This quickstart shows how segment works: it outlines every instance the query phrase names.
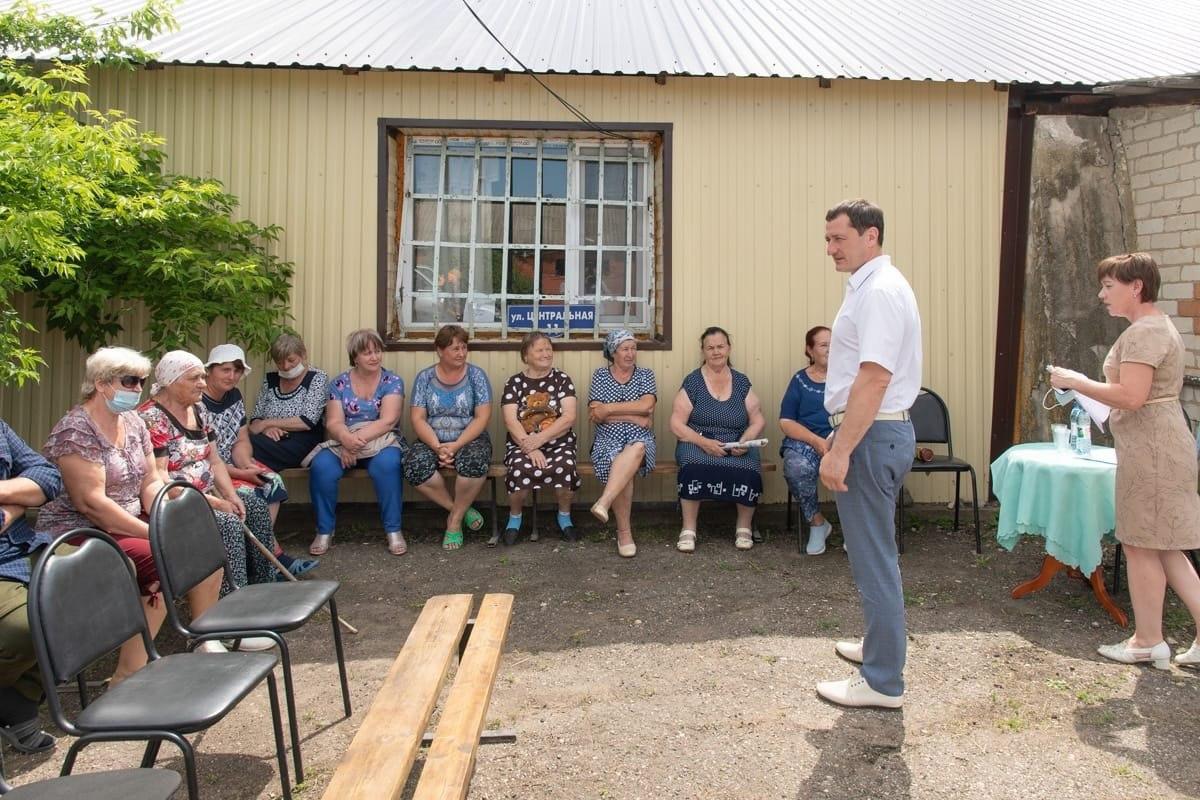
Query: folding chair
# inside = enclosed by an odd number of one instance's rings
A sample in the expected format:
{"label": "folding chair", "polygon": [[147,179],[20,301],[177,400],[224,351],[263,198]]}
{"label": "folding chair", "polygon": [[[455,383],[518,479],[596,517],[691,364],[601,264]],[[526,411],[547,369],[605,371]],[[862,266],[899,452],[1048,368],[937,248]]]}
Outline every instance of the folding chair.
{"label": "folding chair", "polygon": [[[290,800],[291,795],[274,670],[277,659],[274,653],[235,652],[222,654],[190,653],[160,656],[154,647],[144,615],[132,566],[109,535],[92,529],[78,529],[58,537],[32,571],[28,604],[31,632],[51,716],[60,729],[77,738],[68,750],[61,773],[69,776],[80,749],[98,741],[148,741],[141,767],[152,767],[163,740],[178,746],[184,757],[189,799],[199,800],[194,749],[183,735],[205,730],[224,718],[239,702],[266,679],[283,797]],[[134,636],[140,636],[149,657],[147,665],[94,700],[73,719],[68,719],[54,687],[76,680],[78,674]],[[54,553],[65,541],[78,537],[86,539],[76,551],[61,555]]]}
{"label": "folding chair", "polygon": [[[935,455],[931,461],[923,462],[914,457],[911,472],[930,474],[939,473],[955,473],[954,518],[955,531],[959,529],[960,489],[962,473],[969,473],[971,481],[975,531],[975,550],[978,555],[982,553],[978,497],[976,475],[973,466],[966,461],[954,456],[948,408],[942,398],[930,389],[922,387],[910,411],[917,444],[944,444],[947,451],[945,455]],[[899,524],[897,529],[899,553],[904,553],[905,515],[904,491],[902,486],[898,501]]]}
{"label": "folding chair", "polygon": [[[231,591],[202,615],[185,622],[175,601],[220,569],[232,586],[225,548],[212,509],[204,495],[184,481],[174,481],[160,490],[152,505],[149,524],[150,541],[170,622],[184,636],[199,641],[224,638],[268,637],[275,640],[280,652],[296,781],[303,782],[304,778],[289,647],[281,634],[303,627],[325,604],[330,610],[345,716],[352,714],[335,594],[340,584],[335,581],[305,581],[248,585]],[[179,495],[171,500],[167,494],[178,489]]]}

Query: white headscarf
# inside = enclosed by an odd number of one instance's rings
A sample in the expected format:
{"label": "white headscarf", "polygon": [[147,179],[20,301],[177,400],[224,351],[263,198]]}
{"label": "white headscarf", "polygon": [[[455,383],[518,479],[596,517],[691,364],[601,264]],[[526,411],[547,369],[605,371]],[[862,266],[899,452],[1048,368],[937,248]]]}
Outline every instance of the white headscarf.
{"label": "white headscarf", "polygon": [[155,366],[155,381],[151,388],[151,395],[157,395],[161,390],[179,380],[183,375],[196,368],[204,369],[204,364],[200,358],[189,352],[182,350],[175,350],[165,353]]}

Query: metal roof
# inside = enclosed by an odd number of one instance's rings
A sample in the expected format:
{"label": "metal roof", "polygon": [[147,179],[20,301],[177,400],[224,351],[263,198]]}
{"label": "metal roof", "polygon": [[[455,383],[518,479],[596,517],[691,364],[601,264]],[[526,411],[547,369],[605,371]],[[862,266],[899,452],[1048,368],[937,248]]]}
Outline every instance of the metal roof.
{"label": "metal roof", "polygon": [[[1192,0],[623,0],[469,0],[479,15],[519,59],[537,73],[568,73],[810,77],[1058,84],[1092,84],[1200,71],[1200,4]],[[176,12],[180,31],[154,38],[149,47],[167,64],[441,70],[521,71],[457,0],[183,0]],[[140,5],[140,0],[51,0],[48,7],[90,20],[97,2],[110,14],[122,14]]]}

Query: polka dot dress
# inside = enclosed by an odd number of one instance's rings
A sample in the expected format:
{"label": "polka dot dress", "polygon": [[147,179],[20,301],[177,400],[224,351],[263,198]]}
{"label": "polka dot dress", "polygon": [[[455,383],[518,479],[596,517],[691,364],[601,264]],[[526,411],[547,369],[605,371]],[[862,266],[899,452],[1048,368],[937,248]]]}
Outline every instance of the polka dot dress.
{"label": "polka dot dress", "polygon": [[[506,487],[509,493],[531,489],[563,488],[577,490],[581,482],[577,472],[577,443],[573,428],[542,446],[541,451],[548,461],[544,469],[534,465],[529,455],[523,453],[510,434],[506,439],[505,464],[508,468]],[[529,378],[523,372],[512,376],[506,383],[502,392],[501,405],[516,405],[519,420],[544,409],[547,413],[545,427],[553,423],[561,413],[563,399],[577,396],[574,384],[566,374],[554,368],[544,378]]]}
{"label": "polka dot dress", "polygon": [[[652,471],[656,458],[654,431],[631,422],[606,422],[596,424],[591,456],[596,475],[600,481],[607,483],[612,462],[625,448],[636,442],[643,442],[645,449],[644,462],[637,474],[643,477]],[[596,402],[605,404],[635,402],[647,395],[657,396],[655,376],[650,369],[636,367],[629,381],[621,383],[614,378],[609,367],[602,367],[594,372],[589,392],[589,403]]]}

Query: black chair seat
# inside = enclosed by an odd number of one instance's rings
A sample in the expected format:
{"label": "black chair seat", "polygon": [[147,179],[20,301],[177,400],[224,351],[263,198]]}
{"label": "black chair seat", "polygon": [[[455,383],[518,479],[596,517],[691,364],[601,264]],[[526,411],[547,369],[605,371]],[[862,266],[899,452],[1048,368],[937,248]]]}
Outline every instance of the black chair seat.
{"label": "black chair seat", "polygon": [[302,627],[339,589],[338,581],[304,581],[300,582],[257,584],[245,586],[227,595],[201,616],[192,620],[189,626],[191,633],[198,635],[213,633],[235,633],[239,631],[270,630],[282,633]]}
{"label": "black chair seat", "polygon": [[15,788],[3,796],[8,800],[79,800],[83,798],[90,800],[169,800],[181,784],[181,776],[172,770],[160,769],[123,769],[111,771],[60,777]]}
{"label": "black chair seat", "polygon": [[208,728],[218,721],[271,673],[278,661],[275,652],[238,652],[225,654],[188,653],[166,656],[151,662],[115,687],[110,689],[80,712],[76,723],[81,729],[96,732],[157,728],[189,733]]}
{"label": "black chair seat", "polygon": [[931,461],[914,460],[912,472],[959,472],[971,469],[971,465],[963,459],[941,455],[935,455]]}

